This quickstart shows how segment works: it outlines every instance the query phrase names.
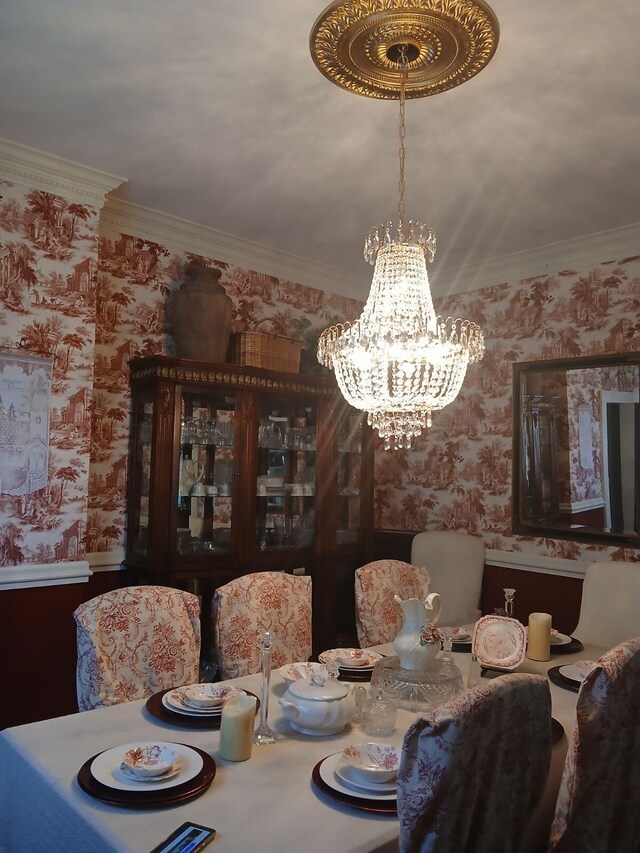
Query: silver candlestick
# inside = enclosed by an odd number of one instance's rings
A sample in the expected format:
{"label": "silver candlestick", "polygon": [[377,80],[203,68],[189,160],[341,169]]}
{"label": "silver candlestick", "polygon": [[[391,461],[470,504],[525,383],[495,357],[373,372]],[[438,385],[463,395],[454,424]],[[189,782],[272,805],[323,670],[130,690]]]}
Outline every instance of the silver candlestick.
{"label": "silver candlestick", "polygon": [[268,724],[268,712],[270,677],[271,675],[271,656],[273,641],[273,635],[267,631],[262,634],[259,641],[260,649],[261,671],[260,718],[259,724],[254,733],[254,743],[260,745],[271,744],[276,742],[276,736]]}

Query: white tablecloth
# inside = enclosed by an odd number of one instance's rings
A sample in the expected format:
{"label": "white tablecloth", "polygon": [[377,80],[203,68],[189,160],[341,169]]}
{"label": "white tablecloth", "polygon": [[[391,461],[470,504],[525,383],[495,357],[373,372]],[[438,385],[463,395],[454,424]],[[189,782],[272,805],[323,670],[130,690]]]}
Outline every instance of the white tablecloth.
{"label": "white tablecloth", "polygon": [[[372,815],[343,806],[315,789],[311,781],[312,768],[320,759],[343,748],[352,738],[362,736],[359,726],[351,725],[338,736],[315,738],[294,733],[283,718],[277,700],[287,687],[277,671],[272,676],[269,722],[279,735],[276,745],[255,747],[250,761],[238,763],[223,761],[218,754],[219,732],[190,729],[161,722],[148,714],[143,700],[7,729],[0,734],[0,853],[49,853],[61,851],[88,853],[147,853],[186,820],[216,827],[218,834],[210,849],[240,853],[293,850],[308,853],[362,853],[386,846],[392,850],[399,830],[396,817]],[[84,793],[75,779],[80,766],[92,755],[122,743],[150,739],[181,742],[209,751],[217,763],[217,774],[209,790],[196,800],[171,808],[137,810],[111,806]],[[570,735],[575,719],[576,694],[551,685],[554,715]],[[586,658],[597,658],[604,650],[588,648],[576,655],[557,657],[542,665],[526,660],[521,670],[544,672],[551,666]],[[395,733],[387,740],[399,744],[414,715],[400,710]],[[232,682],[259,693],[259,676],[249,676]],[[466,679],[470,655],[454,655]],[[557,782],[566,745],[555,756]]]}

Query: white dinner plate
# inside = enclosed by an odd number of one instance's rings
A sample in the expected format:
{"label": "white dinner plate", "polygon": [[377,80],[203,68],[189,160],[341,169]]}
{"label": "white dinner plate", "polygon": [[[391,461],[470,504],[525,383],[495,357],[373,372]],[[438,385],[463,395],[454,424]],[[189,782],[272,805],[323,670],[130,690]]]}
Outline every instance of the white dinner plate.
{"label": "white dinner plate", "polygon": [[335,791],[352,796],[356,796],[363,799],[394,802],[397,798],[395,786],[392,793],[382,793],[377,790],[373,792],[362,790],[355,791],[353,787],[342,781],[336,774],[336,768],[340,765],[344,765],[344,760],[342,757],[342,751],[328,756],[320,763],[319,773],[322,780]]}
{"label": "white dinner plate", "polygon": [[[184,744],[150,741],[125,744],[106,750],[97,756],[91,764],[90,771],[93,778],[102,784],[113,789],[127,791],[138,791],[160,790],[180,785],[192,779],[202,770],[203,764],[202,757],[194,750]],[[181,767],[180,772],[171,778],[140,781],[134,781],[123,773],[119,769],[125,754],[128,750],[138,746],[151,745],[155,743],[159,743],[174,750]]]}
{"label": "white dinner plate", "polygon": [[363,672],[372,670],[375,663],[382,659],[383,656],[374,652],[366,652],[369,661],[367,665],[355,666],[338,663],[337,658],[342,658],[349,655],[354,649],[337,648],[324,651],[318,656],[320,663],[327,664],[335,663],[340,669],[354,672],[359,671]]}
{"label": "white dinner plate", "polygon": [[514,669],[521,664],[524,659],[526,647],[526,633],[523,625],[517,620],[507,617],[489,615],[480,618],[476,624],[474,631],[473,644],[473,650],[481,666],[510,670]]}
{"label": "white dinner plate", "polygon": [[368,783],[354,778],[353,769],[350,765],[343,760],[337,763],[334,771],[339,781],[344,784],[355,789],[359,792],[363,791],[368,793],[381,794],[396,794],[396,781],[395,779],[390,782],[380,783]]}
{"label": "white dinner plate", "polygon": [[557,632],[551,636],[550,640],[550,644],[553,646],[565,645],[572,642],[572,638],[569,636],[559,632]]}
{"label": "white dinner plate", "polygon": [[453,629],[451,638],[453,643],[458,644],[471,644],[475,622],[467,625],[458,626]]}
{"label": "white dinner plate", "polygon": [[569,679],[581,684],[584,679],[592,670],[597,665],[593,662],[593,666],[581,666],[579,662],[578,664],[572,664],[559,667],[560,674]]}
{"label": "white dinner plate", "polygon": [[[193,716],[210,718],[222,715],[222,706],[211,709],[199,709],[187,704],[183,697],[182,688],[176,688],[165,693],[162,697],[162,704],[168,709],[174,712],[184,714],[188,716]],[[234,689],[238,691],[237,695],[242,695],[247,692],[238,687]]]}
{"label": "white dinner plate", "polygon": [[279,668],[279,672],[285,680],[291,682],[300,680],[305,678],[309,678],[313,675],[320,675],[321,677],[328,678],[328,670],[324,664],[312,662],[299,662],[301,663],[287,664]]}
{"label": "white dinner plate", "polygon": [[221,715],[222,709],[221,707],[213,709],[197,709],[187,705],[183,700],[177,690],[172,690],[162,695],[162,702],[165,707],[172,711],[190,716],[204,717],[209,718]]}

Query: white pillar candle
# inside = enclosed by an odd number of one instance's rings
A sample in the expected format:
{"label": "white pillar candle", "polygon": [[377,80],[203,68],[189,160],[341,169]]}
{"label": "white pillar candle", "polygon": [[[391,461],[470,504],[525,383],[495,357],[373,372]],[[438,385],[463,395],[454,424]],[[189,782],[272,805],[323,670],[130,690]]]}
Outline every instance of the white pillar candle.
{"label": "white pillar candle", "polygon": [[548,661],[550,658],[550,646],[551,626],[552,618],[550,614],[544,613],[531,613],[529,617],[527,657],[533,660],[542,661]]}
{"label": "white pillar candle", "polygon": [[256,697],[247,695],[240,695],[232,698],[225,702],[221,716],[219,753],[222,758],[233,761],[244,761],[251,757],[256,706]]}

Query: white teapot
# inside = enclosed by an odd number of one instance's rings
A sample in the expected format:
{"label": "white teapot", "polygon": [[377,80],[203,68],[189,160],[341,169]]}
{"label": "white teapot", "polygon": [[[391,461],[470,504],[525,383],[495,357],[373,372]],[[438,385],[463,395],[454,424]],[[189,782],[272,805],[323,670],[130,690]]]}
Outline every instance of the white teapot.
{"label": "white teapot", "polygon": [[325,679],[321,676],[315,675],[311,677],[292,682],[282,698],[278,700],[283,709],[284,715],[293,729],[304,734],[316,736],[324,736],[339,733],[352,720],[356,711],[356,703],[350,687],[332,678]]}

